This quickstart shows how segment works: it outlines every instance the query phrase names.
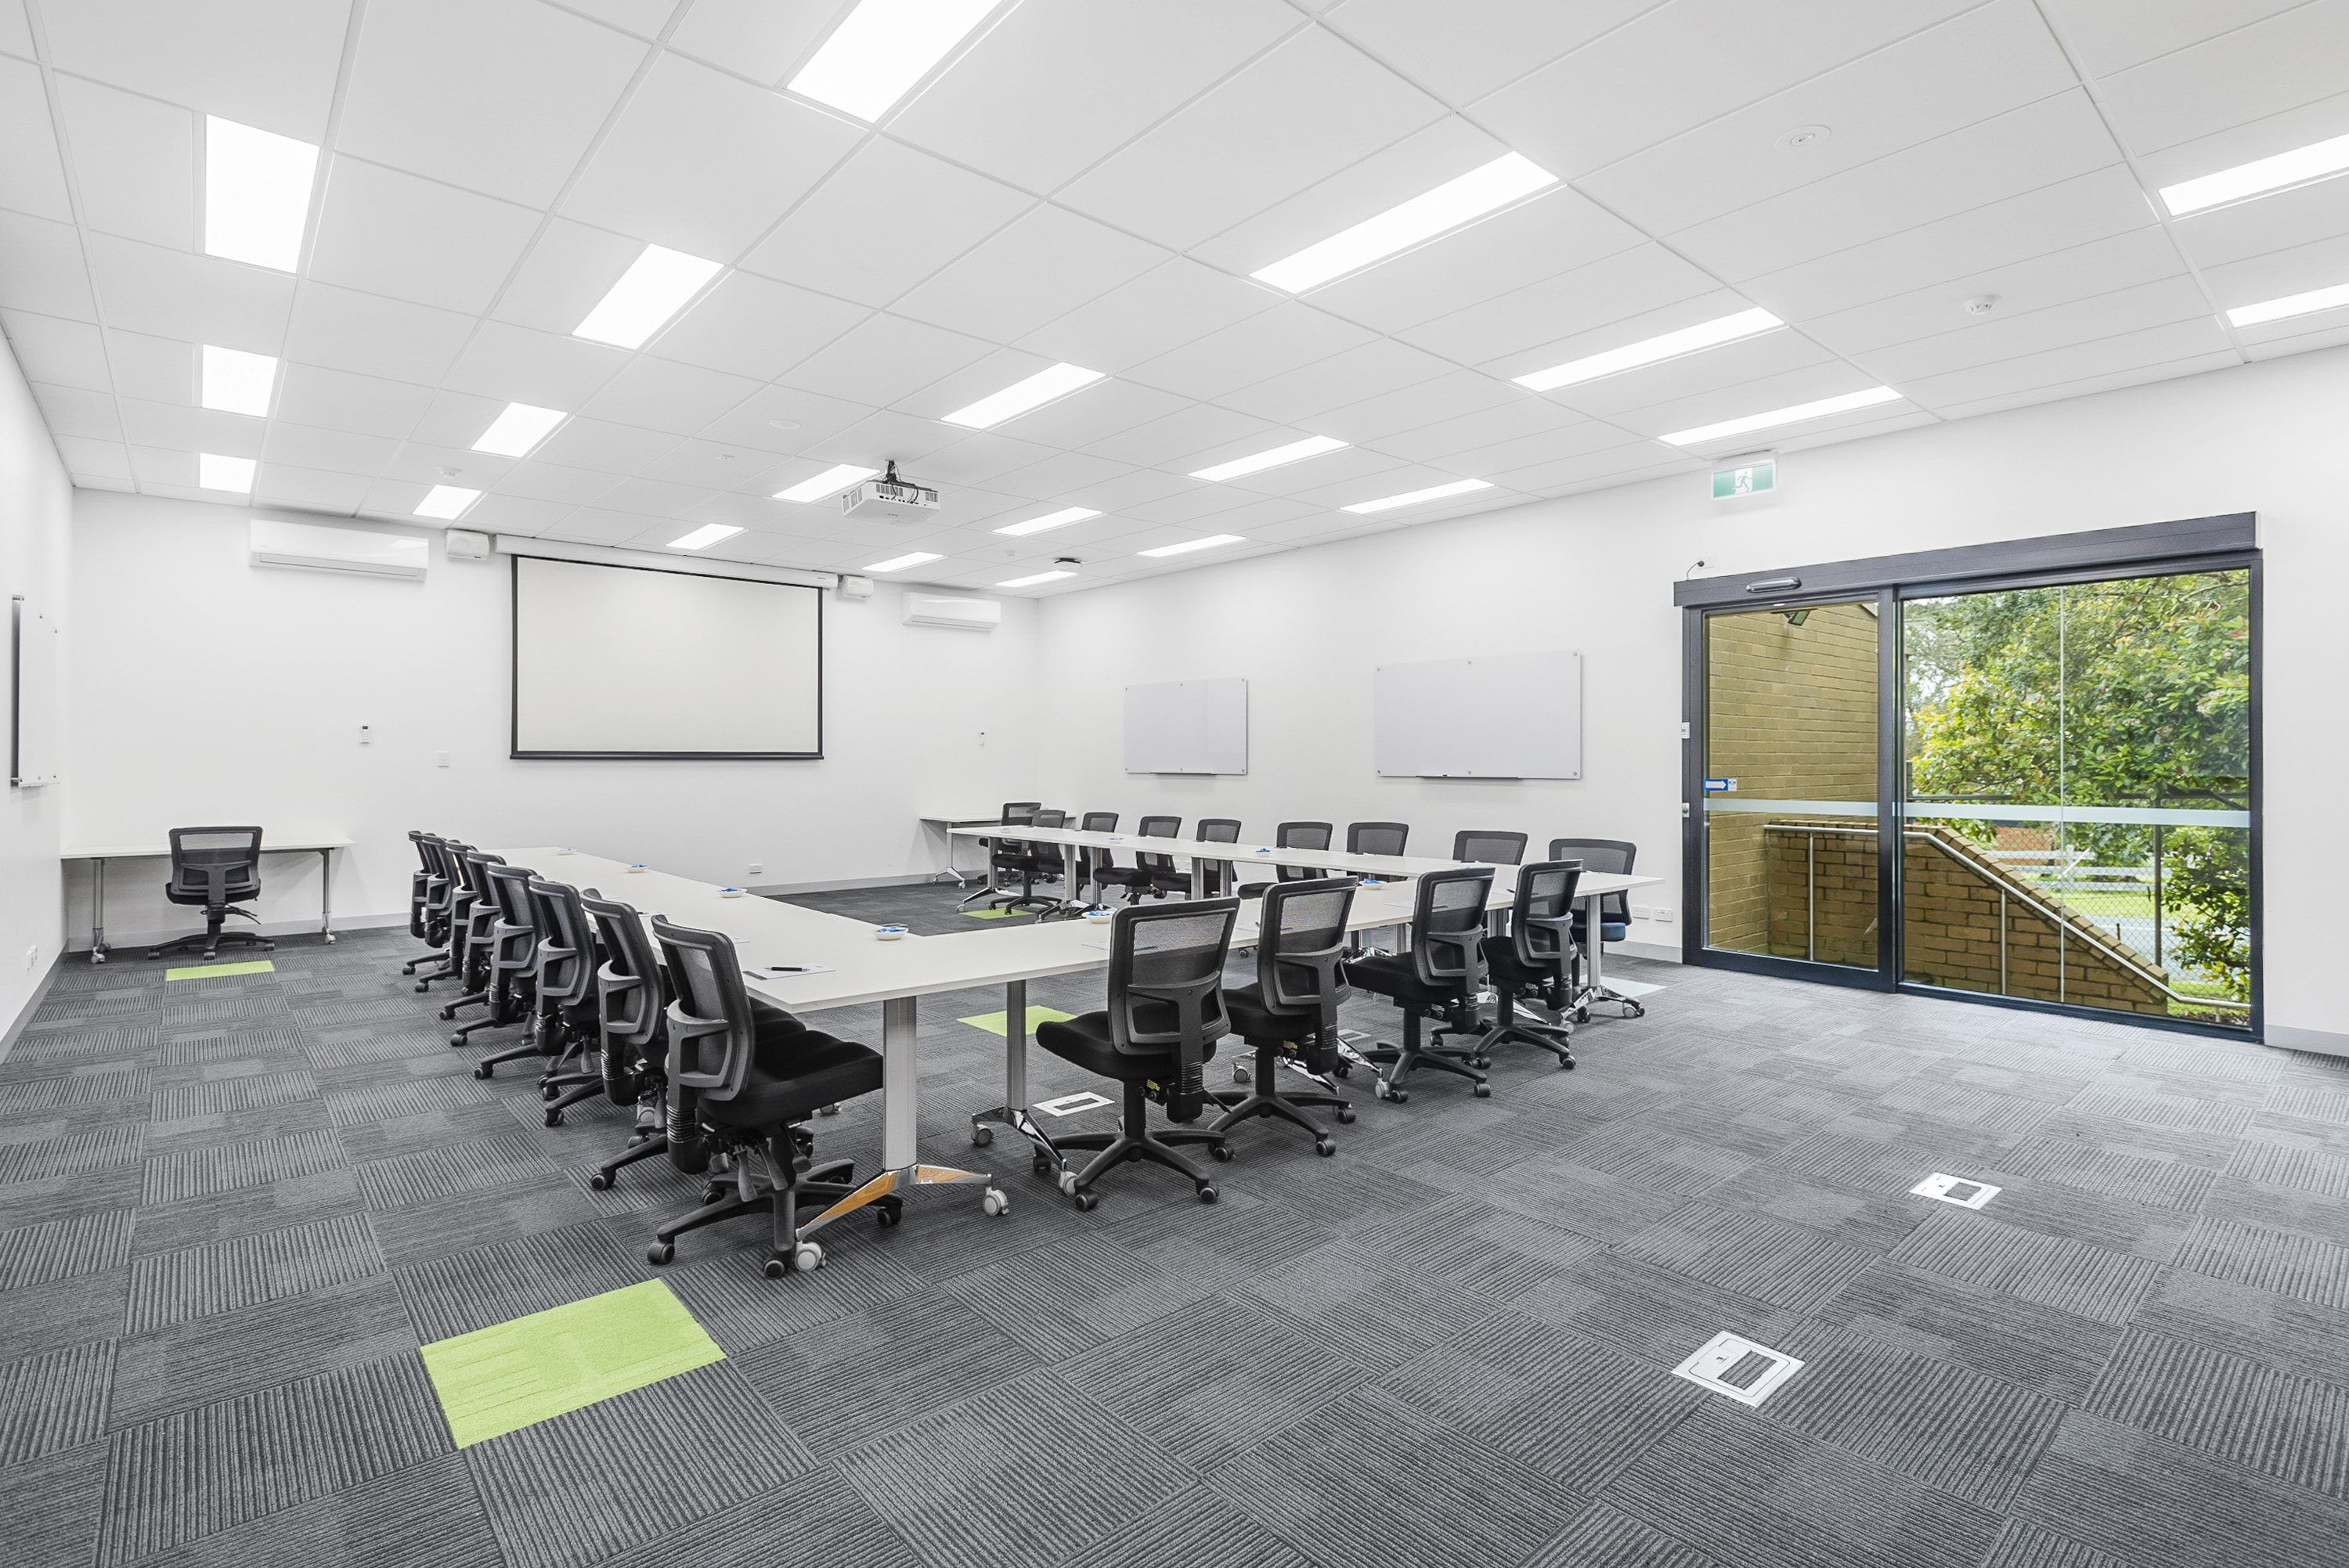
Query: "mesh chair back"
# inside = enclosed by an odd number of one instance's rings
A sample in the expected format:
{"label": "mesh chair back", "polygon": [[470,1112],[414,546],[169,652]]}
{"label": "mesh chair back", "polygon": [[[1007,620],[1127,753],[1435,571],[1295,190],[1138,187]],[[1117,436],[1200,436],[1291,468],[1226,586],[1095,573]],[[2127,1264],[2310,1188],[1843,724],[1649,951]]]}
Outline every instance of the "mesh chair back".
{"label": "mesh chair back", "polygon": [[[1275,847],[1325,851],[1329,849],[1334,833],[1333,824],[1324,821],[1292,821],[1278,824]],[[1322,868],[1288,866],[1276,864],[1276,878],[1282,882],[1301,882],[1320,879],[1326,873]]]}
{"label": "mesh chair back", "polygon": [[492,938],[494,965],[501,974],[521,974],[534,969],[539,935],[537,916],[528,888],[536,876],[534,871],[501,862],[485,868],[497,918]]}
{"label": "mesh chair back", "polygon": [[450,841],[436,835],[421,834],[416,841],[424,869],[425,884],[422,919],[428,939],[445,940],[445,928],[457,888],[458,874],[450,856]]}
{"label": "mesh chair back", "polygon": [[1455,861],[1512,865],[1520,865],[1527,842],[1527,834],[1497,830],[1468,830],[1455,833],[1453,856]]}
{"label": "mesh chair back", "polygon": [[[1181,821],[1180,816],[1162,815],[1145,815],[1140,820],[1139,833],[1143,837],[1173,839],[1178,837]],[[1170,873],[1174,870],[1172,855],[1137,852],[1136,865],[1154,873]]]}
{"label": "mesh chair back", "polygon": [[1115,832],[1119,818],[1116,812],[1088,811],[1082,814],[1081,821],[1081,830],[1089,832]]}
{"label": "mesh chair back", "polygon": [[1516,956],[1524,966],[1556,968],[1561,974],[1572,949],[1571,934],[1573,906],[1583,862],[1555,860],[1520,867],[1512,910],[1511,938]]}
{"label": "mesh chair back", "polygon": [[[1203,863],[1205,887],[1192,890],[1197,896],[1220,896],[1230,892],[1235,881],[1234,862],[1227,861],[1211,861]],[[1240,820],[1234,819],[1202,819],[1197,825],[1195,836],[1199,842],[1237,843],[1243,829]]]}
{"label": "mesh chair back", "polygon": [[601,941],[603,962],[595,975],[600,1016],[606,1039],[640,1049],[651,1043],[662,1026],[663,991],[658,954],[640,915],[631,905],[590,892],[582,895],[581,904],[594,920]]}
{"label": "mesh chair back", "polygon": [[411,936],[421,939],[427,935],[427,904],[431,872],[431,862],[424,843],[427,835],[420,830],[409,830],[407,834],[418,854],[419,867],[411,875],[411,890],[409,928]]}
{"label": "mesh chair back", "polygon": [[[1548,848],[1550,860],[1579,859],[1586,872],[1599,874],[1631,874],[1638,849],[1634,842],[1624,841],[1561,838],[1551,841]],[[1628,923],[1631,918],[1626,892],[1603,894],[1600,900],[1601,921],[1608,923]]]}
{"label": "mesh chair back", "polygon": [[1491,867],[1478,865],[1448,869],[1424,874],[1418,881],[1413,928],[1413,959],[1420,982],[1433,988],[1473,991],[1482,985],[1486,970],[1481,946],[1493,873]]}
{"label": "mesh chair back", "polygon": [[1311,1071],[1327,1071],[1334,1064],[1338,1006],[1350,995],[1342,966],[1349,918],[1356,884],[1353,878],[1335,877],[1278,883],[1266,891],[1257,941],[1257,975],[1260,992],[1268,1006],[1285,1013],[1310,1012],[1313,1017],[1312,1037],[1302,1058]]}
{"label": "mesh chair back", "polygon": [[722,933],[677,926],[657,913],[650,922],[677,994],[667,1013],[671,1056],[668,1074],[673,1083],[720,1101],[733,1098],[746,1082],[754,1052],[753,1012],[732,941]]}
{"label": "mesh chair back", "polygon": [[1408,840],[1409,827],[1405,823],[1367,821],[1349,824],[1346,846],[1348,852],[1360,854],[1402,855]]}
{"label": "mesh chair back", "polygon": [[543,1006],[580,1006],[595,993],[595,957],[594,934],[577,888],[570,884],[533,878],[526,886],[533,903],[539,933],[537,979],[539,999]]}
{"label": "mesh chair back", "polygon": [[258,859],[262,847],[262,827],[180,827],[170,830],[171,880],[169,893],[179,902],[202,901],[212,907],[259,894]]}
{"label": "mesh chair back", "polygon": [[[994,841],[991,856],[997,865],[1007,870],[1017,870],[1019,861],[1031,852],[1031,846],[1024,841],[1000,839]],[[1032,824],[1041,805],[1035,802],[1008,802],[1003,806],[999,820],[1005,826]]]}
{"label": "mesh chair back", "polygon": [[1120,909],[1114,920],[1107,985],[1108,1019],[1112,1042],[1123,1051],[1154,1054],[1173,1048],[1178,1062],[1177,1080],[1166,1088],[1168,1115],[1178,1122],[1195,1119],[1206,1100],[1202,1070],[1206,1047],[1229,1031],[1220,983],[1239,903],[1236,898]]}
{"label": "mesh chair back", "polygon": [[[1061,874],[1064,859],[1064,847],[1057,843],[1036,841],[1028,845],[1038,876],[1048,880]],[[1066,826],[1066,814],[1061,810],[1039,810],[1032,819],[1034,826],[1057,829]]]}
{"label": "mesh chair back", "polygon": [[[1081,877],[1089,881],[1096,871],[1114,864],[1111,851],[1101,847],[1086,847],[1076,851]],[[1082,814],[1080,820],[1080,830],[1088,832],[1114,833],[1119,819],[1116,812],[1089,811]]]}

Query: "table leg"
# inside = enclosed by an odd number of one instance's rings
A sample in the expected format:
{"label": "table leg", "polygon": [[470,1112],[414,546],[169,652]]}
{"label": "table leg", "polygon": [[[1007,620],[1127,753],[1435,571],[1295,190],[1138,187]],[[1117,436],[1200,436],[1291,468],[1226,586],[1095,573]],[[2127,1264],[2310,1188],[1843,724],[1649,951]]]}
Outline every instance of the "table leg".
{"label": "table leg", "polygon": [[1582,901],[1585,913],[1585,929],[1588,938],[1584,949],[1588,970],[1587,981],[1576,1001],[1578,1014],[1587,1016],[1587,1007],[1593,1002],[1607,1001],[1620,1005],[1626,1017],[1644,1016],[1644,1005],[1609,990],[1604,983],[1602,908],[1603,893],[1592,893]]}
{"label": "table leg", "polygon": [[1001,1105],[975,1113],[971,1119],[972,1143],[982,1148],[993,1142],[993,1127],[999,1124],[1027,1138],[1040,1152],[1058,1158],[1050,1139],[1034,1119],[1030,1108],[1026,1057],[1028,1041],[1026,981],[1022,978],[1005,983],[1005,1099]]}
{"label": "table leg", "polygon": [[336,939],[331,925],[331,873],[333,851],[323,848],[320,851],[322,861],[321,933],[326,944],[333,944]]}
{"label": "table leg", "polygon": [[991,1173],[920,1163],[917,1153],[917,999],[911,995],[886,998],[883,1005],[884,1106],[882,1169],[853,1193],[829,1207],[797,1233],[802,1239],[843,1215],[893,1193],[920,1186],[976,1182],[985,1184],[983,1206],[990,1215],[1008,1211],[1009,1197],[994,1185]]}
{"label": "table leg", "polygon": [[93,857],[91,862],[93,870],[93,902],[91,964],[106,963],[106,948],[103,931],[106,861],[103,857]]}
{"label": "table leg", "polygon": [[1001,891],[999,885],[999,872],[993,857],[997,841],[983,838],[977,841],[985,847],[988,857],[985,882],[975,892],[963,898],[960,903],[966,905],[979,899],[997,894]]}

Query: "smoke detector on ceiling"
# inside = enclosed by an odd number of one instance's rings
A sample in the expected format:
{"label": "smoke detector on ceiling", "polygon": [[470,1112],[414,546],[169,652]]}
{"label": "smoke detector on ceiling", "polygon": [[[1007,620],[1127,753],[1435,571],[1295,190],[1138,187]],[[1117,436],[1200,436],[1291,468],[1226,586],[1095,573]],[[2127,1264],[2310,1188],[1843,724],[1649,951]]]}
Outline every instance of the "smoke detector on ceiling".
{"label": "smoke detector on ceiling", "polygon": [[1781,134],[1776,140],[1776,145],[1780,150],[1801,150],[1814,149],[1832,139],[1833,131],[1828,126],[1814,124],[1794,128]]}
{"label": "smoke detector on ceiling", "polygon": [[1979,317],[1992,314],[1998,303],[1998,295],[1982,294],[1969,298],[1962,302],[1961,308],[1967,315]]}

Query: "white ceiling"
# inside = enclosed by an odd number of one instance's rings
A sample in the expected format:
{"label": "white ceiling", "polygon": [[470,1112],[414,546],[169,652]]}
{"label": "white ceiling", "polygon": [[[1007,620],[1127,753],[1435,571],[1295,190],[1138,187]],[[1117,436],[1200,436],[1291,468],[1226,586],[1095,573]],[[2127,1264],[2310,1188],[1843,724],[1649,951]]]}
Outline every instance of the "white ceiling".
{"label": "white ceiling", "polygon": [[[705,521],[746,528],[709,555],[831,570],[932,550],[922,579],[979,587],[1082,557],[1060,591],[1678,472],[1757,441],[1795,448],[2349,342],[2349,308],[2234,331],[2225,308],[2349,281],[2349,178],[2173,221],[2150,198],[2157,187],[2349,131],[2349,0],[1016,0],[874,129],[781,91],[850,0],[0,0],[0,320],[78,485],[193,498],[199,450],[259,459],[256,502],[402,521],[436,482],[485,490],[469,527],[652,549]],[[202,255],[197,224],[205,113],[326,146],[298,274]],[[1249,281],[1248,273],[1513,149],[1565,181],[1507,212],[1298,299]],[[637,354],[568,335],[647,242],[729,263],[719,284]],[[1753,305],[1790,329],[1540,396],[1508,378]],[[835,462],[890,459],[946,494],[935,518],[896,526],[767,498]],[[265,420],[197,407],[200,344],[284,356],[274,410]],[[1685,453],[1657,435],[1882,384],[1903,400]],[[1112,379],[984,433],[938,417],[1061,359]],[[576,416],[522,461],[468,449],[508,399]],[[1189,471],[1312,434],[1353,449],[1218,485]],[[1361,519],[1339,507],[1466,477],[1495,488],[1433,506]],[[1069,504],[1103,516],[1023,540],[992,529]],[[1138,551],[1226,531],[1246,545],[1154,562]],[[1781,139],[1812,125],[1832,133],[1796,150]]]}

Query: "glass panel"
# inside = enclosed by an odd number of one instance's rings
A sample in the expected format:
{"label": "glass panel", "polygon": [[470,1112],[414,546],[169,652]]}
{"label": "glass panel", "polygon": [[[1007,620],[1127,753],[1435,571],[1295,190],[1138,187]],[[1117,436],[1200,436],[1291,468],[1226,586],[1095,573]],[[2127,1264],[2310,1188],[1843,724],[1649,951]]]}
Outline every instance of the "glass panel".
{"label": "glass panel", "polygon": [[1905,798],[1902,885],[1905,978],[1916,983],[2109,1010],[2249,1026],[2249,582],[2246,571],[2134,578],[1915,601],[1903,606]]}
{"label": "glass panel", "polygon": [[1706,617],[1705,778],[1706,943],[1715,948],[1870,969],[1878,965],[1878,625],[1877,603],[1872,600],[1794,609],[1717,614]]}

